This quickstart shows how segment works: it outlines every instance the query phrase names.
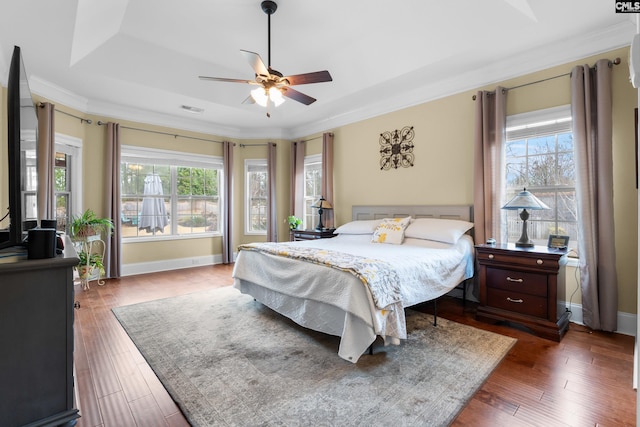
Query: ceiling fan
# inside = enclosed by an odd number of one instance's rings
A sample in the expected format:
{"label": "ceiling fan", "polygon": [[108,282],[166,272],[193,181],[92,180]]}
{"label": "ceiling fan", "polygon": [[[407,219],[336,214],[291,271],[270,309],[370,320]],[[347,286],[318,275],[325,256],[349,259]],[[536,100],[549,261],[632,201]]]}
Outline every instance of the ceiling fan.
{"label": "ceiling fan", "polygon": [[266,67],[259,54],[241,49],[242,54],[255,71],[255,80],[250,80],[214,77],[198,76],[202,80],[241,83],[245,83],[259,86],[251,91],[251,95],[242,102],[245,103],[257,103],[267,108],[267,117],[270,117],[269,109],[269,101],[273,102],[275,106],[279,106],[284,100],[283,96],[307,105],[312,104],[316,99],[292,88],[290,86],[333,81],[330,74],[327,70],[295,75],[285,76],[277,70],[271,68],[271,27],[270,20],[271,16],[277,9],[277,5],[274,1],[266,0],[261,2],[261,7],[268,17],[268,62]]}

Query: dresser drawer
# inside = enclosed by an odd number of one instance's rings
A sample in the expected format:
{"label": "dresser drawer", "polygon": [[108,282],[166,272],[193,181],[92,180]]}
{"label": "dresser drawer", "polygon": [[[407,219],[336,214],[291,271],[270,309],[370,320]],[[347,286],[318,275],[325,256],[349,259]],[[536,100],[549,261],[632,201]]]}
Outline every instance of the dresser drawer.
{"label": "dresser drawer", "polygon": [[547,318],[547,299],[543,297],[500,289],[492,288],[487,288],[487,305],[491,307],[520,313],[541,318]]}
{"label": "dresser drawer", "polygon": [[538,296],[547,297],[547,274],[541,274],[487,267],[486,272],[486,284],[487,288],[501,289],[506,291]]}

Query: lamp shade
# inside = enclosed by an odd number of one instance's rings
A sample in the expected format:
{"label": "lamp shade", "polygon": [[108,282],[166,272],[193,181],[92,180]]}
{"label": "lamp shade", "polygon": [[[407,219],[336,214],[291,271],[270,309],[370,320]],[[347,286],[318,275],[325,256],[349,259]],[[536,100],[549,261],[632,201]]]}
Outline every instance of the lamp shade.
{"label": "lamp shade", "polygon": [[332,205],[328,201],[321,197],[316,203],[311,206],[311,207],[316,208],[328,209],[332,209]]}
{"label": "lamp shade", "polygon": [[550,209],[545,203],[540,200],[525,188],[524,190],[520,192],[502,207],[502,209],[509,210],[526,209],[533,210],[537,210]]}

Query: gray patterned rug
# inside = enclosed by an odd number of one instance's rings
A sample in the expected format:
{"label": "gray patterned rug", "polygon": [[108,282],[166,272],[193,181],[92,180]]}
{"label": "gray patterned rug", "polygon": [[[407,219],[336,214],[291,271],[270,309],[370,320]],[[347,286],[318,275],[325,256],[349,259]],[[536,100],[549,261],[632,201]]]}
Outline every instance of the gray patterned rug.
{"label": "gray patterned rug", "polygon": [[431,316],[407,309],[408,339],[399,346],[376,345],[374,356],[364,355],[355,365],[337,356],[338,338],[304,329],[230,287],[116,308],[113,311],[159,378],[193,426],[299,426],[448,425],[515,343],[514,339],[442,319],[433,327]]}

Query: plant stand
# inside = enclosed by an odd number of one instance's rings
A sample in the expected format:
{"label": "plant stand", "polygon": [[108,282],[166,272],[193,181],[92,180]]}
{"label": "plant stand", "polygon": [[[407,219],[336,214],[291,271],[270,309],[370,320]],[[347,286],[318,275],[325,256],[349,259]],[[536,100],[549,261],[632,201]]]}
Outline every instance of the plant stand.
{"label": "plant stand", "polygon": [[[89,283],[94,280],[99,286],[103,286],[106,282],[101,278],[100,269],[97,268],[91,265],[89,256],[87,256],[87,262],[86,266],[79,266],[76,268],[78,272],[78,279],[84,291],[90,288]],[[101,250],[102,260],[104,257],[106,247],[105,243],[101,238],[100,234],[84,236],[81,240],[75,242],[77,252],[78,251],[83,251],[88,254],[98,251],[99,254]]]}

